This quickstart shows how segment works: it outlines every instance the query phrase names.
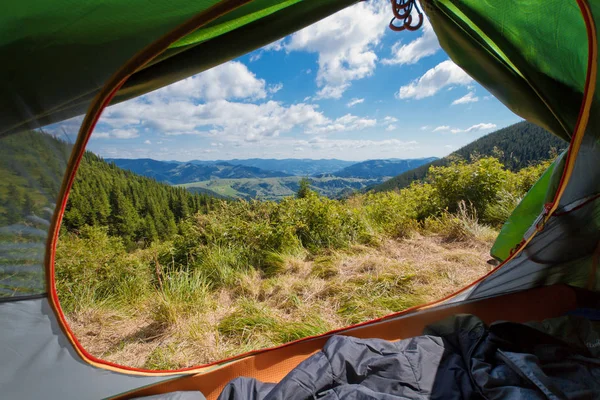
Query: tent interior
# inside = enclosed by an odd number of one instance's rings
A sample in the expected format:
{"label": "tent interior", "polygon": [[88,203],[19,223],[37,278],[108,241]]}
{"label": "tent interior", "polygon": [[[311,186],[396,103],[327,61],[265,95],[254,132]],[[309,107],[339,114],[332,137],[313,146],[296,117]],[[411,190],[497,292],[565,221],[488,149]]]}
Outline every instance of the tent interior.
{"label": "tent interior", "polygon": [[[111,398],[126,399],[185,390],[200,391],[206,398],[215,399],[230,380],[242,376],[277,383],[302,361],[319,351],[332,335],[399,340],[421,335],[425,326],[449,316],[468,312],[488,323],[501,320],[524,322],[560,316],[579,308],[598,308],[600,283],[597,267],[600,256],[600,111],[597,89],[598,47],[594,18],[600,18],[600,2],[584,0],[508,0],[497,2],[474,0],[420,0],[420,6],[433,27],[441,45],[452,60],[516,114],[571,143],[525,197],[504,226],[491,252],[501,263],[482,278],[449,297],[376,320],[269,349],[258,350],[215,363],[176,371],[149,371],[117,365],[92,356],[78,342],[62,314],[54,278],[54,257],[65,205],[88,141],[104,107],[141,95],[199,73],[268,44],[354,4],[356,0],[225,0],[173,1],[109,0],[82,2],[24,0],[0,6],[0,45],[2,80],[0,86],[0,151],[9,150],[12,137],[77,116],[84,116],[74,145],[64,146],[51,141],[30,144],[38,156],[7,167],[18,183],[45,204],[44,215],[31,215],[24,209],[1,208],[7,217],[0,221],[0,343],[0,388],[7,398]],[[403,16],[405,25],[415,24],[418,8],[413,0],[391,0],[389,18]],[[7,189],[0,192],[0,206],[12,195]],[[403,14],[410,3],[413,17]]]}

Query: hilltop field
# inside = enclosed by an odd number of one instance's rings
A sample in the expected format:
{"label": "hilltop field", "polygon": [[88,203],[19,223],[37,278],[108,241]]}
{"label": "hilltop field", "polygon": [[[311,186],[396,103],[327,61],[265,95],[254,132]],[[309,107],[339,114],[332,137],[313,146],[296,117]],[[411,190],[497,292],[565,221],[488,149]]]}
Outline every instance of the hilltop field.
{"label": "hilltop field", "polygon": [[[258,348],[268,347],[392,313],[445,296],[490,271],[489,249],[506,217],[550,163],[546,161],[512,172],[494,157],[474,157],[429,169],[426,179],[401,190],[354,195],[344,200],[332,200],[313,191],[304,180],[295,194],[278,201],[229,201],[194,197],[176,189],[160,191],[156,183],[145,187],[144,177],[131,186],[110,177],[111,169],[103,170],[108,201],[104,223],[93,223],[100,217],[82,212],[90,207],[72,205],[59,244],[56,261],[57,283],[61,304],[78,339],[95,356],[125,365],[155,369],[169,369],[202,364]],[[173,231],[168,235],[156,226],[148,228],[150,210],[158,215],[170,214],[164,225]],[[84,180],[99,174],[88,174],[76,183],[80,188],[75,201],[94,185]],[[115,206],[129,213],[125,222],[122,215],[111,212]],[[131,203],[118,193],[130,194]],[[160,202],[151,199],[160,194]]]}

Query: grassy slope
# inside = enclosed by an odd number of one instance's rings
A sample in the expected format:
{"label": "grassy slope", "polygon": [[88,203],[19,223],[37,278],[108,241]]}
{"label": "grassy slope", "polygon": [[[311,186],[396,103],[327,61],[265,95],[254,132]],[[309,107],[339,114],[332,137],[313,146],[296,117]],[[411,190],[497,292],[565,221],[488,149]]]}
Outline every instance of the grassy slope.
{"label": "grassy slope", "polygon": [[[504,153],[500,159],[509,170],[515,171],[549,158],[549,153],[554,149],[559,152],[567,147],[568,143],[558,138],[539,127],[528,122],[521,122],[491,133],[469,144],[454,152],[451,156],[458,156],[467,160],[474,154],[487,156],[494,155],[494,147],[500,149]],[[450,161],[449,156],[421,166],[415,169],[403,173],[371,188],[375,191],[384,191],[405,188],[415,181],[423,180],[431,166],[443,166],[448,165]]]}
{"label": "grassy slope", "polygon": [[178,304],[185,311],[169,318],[168,307],[160,295],[148,297],[140,304],[121,306],[118,311],[110,307],[94,307],[69,315],[69,322],[79,340],[89,352],[106,360],[131,366],[158,369],[185,367],[213,361],[254,349],[270,346],[385,315],[419,303],[435,300],[456,290],[487,272],[490,268],[487,263],[490,236],[455,242],[447,241],[443,235],[425,234],[402,240],[387,240],[377,247],[354,246],[348,250],[314,258],[304,256],[286,257],[284,273],[266,279],[256,272],[245,275],[237,287],[220,289],[214,292],[188,284],[172,291],[185,291],[190,302]]}

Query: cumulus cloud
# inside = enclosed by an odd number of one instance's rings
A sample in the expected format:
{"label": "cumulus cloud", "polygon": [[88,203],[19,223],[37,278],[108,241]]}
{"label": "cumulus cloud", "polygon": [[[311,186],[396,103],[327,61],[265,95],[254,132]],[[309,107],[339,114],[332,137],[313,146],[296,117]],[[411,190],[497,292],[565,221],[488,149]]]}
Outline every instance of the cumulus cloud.
{"label": "cumulus cloud", "polygon": [[427,71],[424,75],[405,86],[400,87],[399,91],[396,93],[396,97],[403,99],[413,98],[420,99],[435,95],[438,91],[447,86],[452,85],[468,85],[474,80],[469,76],[463,70],[450,60],[446,60]]}
{"label": "cumulus cloud", "polygon": [[347,8],[292,35],[286,40],[275,45],[269,45],[272,50],[284,49],[289,52],[294,51],[306,51],[318,54],[318,70],[316,79],[319,90],[317,94],[317,98],[332,98],[339,99],[348,88],[353,80],[361,79],[371,75],[375,69],[378,58],[374,50],[386,31],[389,18],[389,11],[387,2],[363,2]]}
{"label": "cumulus cloud", "polygon": [[475,96],[474,92],[471,91],[464,96],[459,98],[455,100],[450,104],[455,105],[471,103],[479,101],[479,97]]}
{"label": "cumulus cloud", "polygon": [[418,38],[406,44],[404,44],[400,41],[394,44],[391,49],[392,57],[381,60],[383,64],[392,65],[414,64],[423,58],[434,54],[440,49],[440,45],[433,29],[427,18],[425,17],[422,30],[423,34]]}
{"label": "cumulus cloud", "polygon": [[390,116],[386,116],[384,119],[385,122],[397,122],[398,120],[397,118]]}
{"label": "cumulus cloud", "polygon": [[172,84],[166,87],[160,89],[146,96],[148,98],[163,98],[172,100],[183,99],[193,99],[205,101],[210,101],[224,99],[247,99],[256,100],[263,99],[267,96],[266,84],[265,80],[259,79],[242,63],[235,61],[231,61],[213,68],[202,73]]}
{"label": "cumulus cloud", "polygon": [[480,123],[470,126],[469,128],[463,129],[452,129],[451,132],[453,134],[465,132],[467,133],[472,132],[477,132],[477,131],[493,129],[497,127],[496,124],[490,123]]}
{"label": "cumulus cloud", "polygon": [[352,107],[358,104],[360,104],[364,102],[364,98],[353,98],[351,101],[346,104],[348,108],[349,107]]}
{"label": "cumulus cloud", "polygon": [[149,145],[153,144],[152,143],[150,140],[146,140],[145,139],[144,144]]}
{"label": "cumulus cloud", "polygon": [[283,43],[285,39],[286,38],[281,38],[283,39],[279,39],[263,47],[262,50],[267,51],[278,51],[283,49]]}
{"label": "cumulus cloud", "polygon": [[433,132],[446,131],[450,130],[450,127],[445,125],[441,126],[439,126],[433,129]]}
{"label": "cumulus cloud", "polygon": [[386,131],[392,131],[396,129],[397,128],[396,125],[392,124],[391,124],[387,126]]}
{"label": "cumulus cloud", "polygon": [[349,114],[346,115],[324,124],[318,124],[306,130],[306,133],[311,134],[319,134],[351,131],[362,130],[366,128],[375,126],[377,123],[376,119],[363,118]]}
{"label": "cumulus cloud", "polygon": [[107,131],[103,130],[95,131],[92,135],[92,139],[131,139],[139,137],[139,134],[136,128],[120,129],[122,128],[114,128],[116,129],[111,129]]}
{"label": "cumulus cloud", "polygon": [[129,137],[137,133],[134,127],[149,128],[168,136],[191,135],[218,136],[228,138],[236,138],[249,142],[256,142],[269,137],[276,137],[295,128],[307,134],[322,134],[338,132],[362,130],[376,125],[376,120],[348,114],[336,119],[327,118],[316,104],[299,103],[287,106],[279,102],[269,101],[257,104],[216,100],[211,102],[196,104],[191,101],[176,100],[172,101],[161,98],[149,98],[145,97],[109,107],[104,114],[100,122],[101,129],[101,137],[111,137],[126,138],[125,131],[131,130]]}
{"label": "cumulus cloud", "polygon": [[316,137],[308,141],[297,141],[297,145],[301,146],[310,147],[314,149],[346,149],[377,148],[388,148],[389,150],[412,149],[417,148],[418,142],[414,141],[402,141],[397,139],[377,140],[364,140],[342,139],[329,139],[320,137]]}
{"label": "cumulus cloud", "polygon": [[283,88],[283,84],[281,83],[276,83],[278,84],[269,85],[267,90],[268,90],[269,93],[274,94],[281,90]]}

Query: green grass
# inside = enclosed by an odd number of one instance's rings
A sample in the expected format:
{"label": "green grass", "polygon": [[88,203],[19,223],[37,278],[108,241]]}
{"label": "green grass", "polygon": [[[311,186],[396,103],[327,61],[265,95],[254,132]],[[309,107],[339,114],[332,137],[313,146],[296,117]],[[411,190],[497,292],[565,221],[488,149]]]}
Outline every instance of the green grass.
{"label": "green grass", "polygon": [[173,357],[177,350],[174,345],[170,345],[162,347],[157,347],[151,352],[146,361],[143,367],[147,369],[154,370],[172,370],[178,368],[178,364],[172,361]]}
{"label": "green grass", "polygon": [[405,309],[423,302],[422,296],[411,289],[411,282],[415,275],[400,275],[388,273],[376,276],[368,275],[352,279],[348,284],[347,290],[341,294],[340,306],[337,311],[348,323],[353,324]]}
{"label": "green grass", "polygon": [[311,274],[319,278],[328,279],[338,275],[339,272],[335,266],[335,259],[331,256],[320,256],[314,260],[312,269]]}
{"label": "green grass", "polygon": [[[180,222],[174,235],[167,241],[157,241],[132,251],[122,239],[110,235],[106,228],[84,227],[77,233],[63,232],[57,254],[57,283],[62,306],[68,315],[83,318],[89,310],[130,316],[131,328],[151,326],[153,334],[166,344],[150,351],[143,332],[120,340],[118,331],[106,332],[106,326],[97,335],[110,335],[96,342],[124,341],[123,349],[106,353],[119,358],[132,346],[138,346],[147,352],[144,365],[163,369],[172,365],[187,366],[187,362],[208,362],[245,351],[279,344],[390,314],[447,294],[487,272],[487,250],[497,233],[495,228],[542,169],[529,168],[524,173],[507,171],[494,159],[479,159],[470,164],[462,163],[436,169],[433,180],[394,192],[360,194],[345,200],[334,200],[309,191],[300,198],[289,196],[278,201],[230,201],[217,203],[205,214],[196,214]],[[253,185],[266,183],[283,187],[287,178],[271,178],[259,181],[247,180]],[[241,182],[220,182],[232,186]],[[485,180],[475,180],[479,175],[485,175]],[[422,239],[428,246],[420,248]],[[458,178],[461,185],[452,184]]]}
{"label": "green grass", "polygon": [[275,310],[263,304],[247,300],[243,300],[238,306],[234,312],[222,319],[218,326],[219,333],[227,337],[236,339],[243,343],[248,344],[252,342],[256,336],[263,336],[269,338],[272,344],[281,344],[306,337],[317,335],[331,329],[329,325],[318,315],[313,314],[303,318],[299,321],[289,321],[277,316]]}

